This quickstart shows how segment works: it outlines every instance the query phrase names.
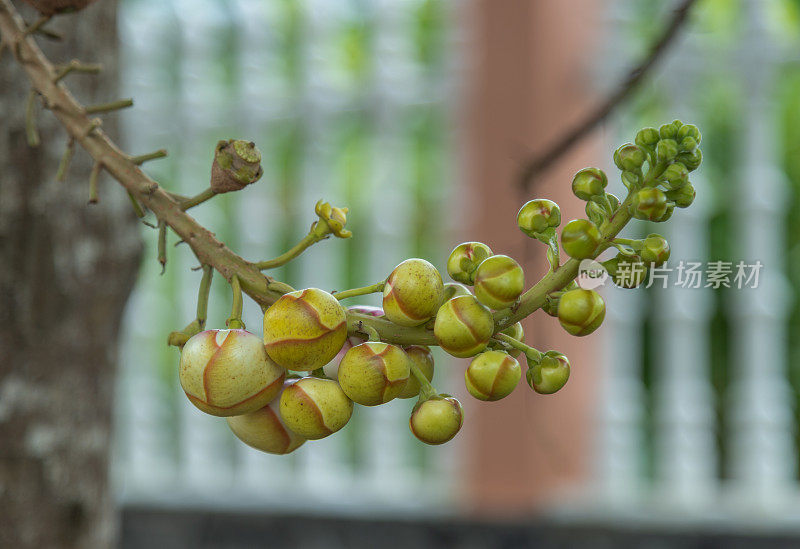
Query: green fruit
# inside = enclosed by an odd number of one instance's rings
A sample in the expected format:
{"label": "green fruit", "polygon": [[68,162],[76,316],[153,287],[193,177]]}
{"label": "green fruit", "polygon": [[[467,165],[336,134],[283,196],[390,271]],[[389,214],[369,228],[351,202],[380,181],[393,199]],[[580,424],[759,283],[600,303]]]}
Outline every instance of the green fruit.
{"label": "green fruit", "polygon": [[529,368],[525,375],[528,383],[537,393],[544,394],[552,394],[558,391],[567,383],[570,373],[570,364],[566,356],[555,351],[549,351],[542,356],[539,363],[529,364]]}
{"label": "green fruit", "polygon": [[404,261],[395,268],[386,280],[383,291],[383,306],[384,314],[390,321],[403,326],[415,326],[425,323],[433,317],[442,301],[444,287],[442,278],[438,271],[432,264],[425,260],[417,258],[412,258]]}
{"label": "green fruit", "polygon": [[557,227],[561,221],[561,216],[559,207],[555,202],[545,199],[537,199],[526,202],[519,211],[517,217],[518,226],[522,232],[529,236],[534,238],[547,229]]}
{"label": "green fruit", "polygon": [[579,336],[585,336],[595,331],[601,324],[605,315],[605,303],[599,294],[593,290],[577,289],[566,292],[560,297],[558,311],[559,320],[563,328],[572,335]]}
{"label": "green fruit", "polygon": [[475,273],[474,289],[475,295],[480,302],[489,307],[496,310],[509,307],[514,304],[521,294],[524,288],[524,273],[521,267],[513,258],[503,255],[495,255],[484,260],[479,266]]}
{"label": "green fruit", "polygon": [[663,217],[667,209],[667,199],[665,193],[657,188],[645,188],[636,192],[633,196],[631,207],[632,215],[638,219],[656,221]]}
{"label": "green fruit", "polygon": [[411,362],[407,354],[399,347],[381,342],[366,342],[355,346],[348,350],[340,363],[337,376],[339,384],[346,395],[354,402],[366,406],[374,406],[388,402],[401,395],[409,379]]}
{"label": "green fruit", "polygon": [[521,369],[519,363],[507,353],[500,351],[486,351],[473,359],[465,373],[465,381],[466,387],[470,394],[477,399],[485,401],[496,401],[508,396],[516,386],[521,378]]}
{"label": "green fruit", "polygon": [[434,326],[434,334],[441,348],[453,356],[461,358],[471,357],[486,349],[489,340],[494,332],[494,321],[491,311],[483,305],[472,295],[456,297],[444,303],[438,311]]}
{"label": "green fruit", "polygon": [[579,198],[586,201],[603,196],[608,182],[605,174],[602,170],[595,168],[586,168],[576,173],[572,182],[572,189],[574,194]]}
{"label": "green fruit", "polygon": [[409,425],[412,432],[420,441],[432,445],[438,445],[449,441],[457,434],[463,423],[463,409],[459,401],[453,397],[443,396],[429,399],[417,404],[414,408],[409,421]]}
{"label": "green fruit", "polygon": [[472,285],[474,281],[474,274],[479,264],[487,258],[493,255],[492,250],[485,244],[478,242],[465,242],[455,247],[448,258],[447,265],[447,269],[448,273],[452,279],[463,284]]}
{"label": "green fruit", "polygon": [[315,440],[323,438],[339,430],[347,424],[352,414],[353,404],[343,391],[337,382],[327,379],[321,379],[313,377],[305,377],[295,381],[284,388],[279,404],[280,414],[283,421],[293,432],[308,440]]}
{"label": "green fruit", "polygon": [[597,226],[590,221],[585,219],[577,219],[569,222],[562,231],[561,237],[562,249],[571,257],[577,259],[584,259],[592,257],[595,251],[602,241],[602,238]]}

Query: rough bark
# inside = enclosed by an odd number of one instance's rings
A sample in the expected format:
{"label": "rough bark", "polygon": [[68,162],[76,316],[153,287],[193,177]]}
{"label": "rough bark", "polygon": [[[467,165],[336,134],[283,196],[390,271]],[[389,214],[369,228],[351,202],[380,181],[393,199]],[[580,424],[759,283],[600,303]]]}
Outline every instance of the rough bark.
{"label": "rough bark", "polygon": [[[99,205],[87,206],[90,158],[78,149],[64,184],[53,181],[67,135],[49,111],[40,111],[41,146],[34,149],[25,144],[24,105],[30,83],[8,51],[0,62],[0,192],[0,547],[106,547],[114,544],[116,523],[108,476],[115,367],[121,314],[134,280],[141,250],[136,222],[124,192],[101,181]],[[64,35],[64,43],[43,44],[51,58],[66,62],[73,58],[102,63],[106,69],[101,76],[69,75],[70,85],[80,99],[88,104],[116,99],[116,8],[112,0],[103,0],[78,14],[59,17],[51,27]],[[113,115],[105,118],[104,129],[114,134]],[[32,9],[23,11],[29,22],[38,17]]]}

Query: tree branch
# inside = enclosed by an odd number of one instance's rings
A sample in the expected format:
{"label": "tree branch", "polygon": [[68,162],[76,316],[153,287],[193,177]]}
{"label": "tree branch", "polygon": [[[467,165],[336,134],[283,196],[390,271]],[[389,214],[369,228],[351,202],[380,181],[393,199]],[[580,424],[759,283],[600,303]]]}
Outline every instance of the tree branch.
{"label": "tree branch", "polygon": [[578,123],[540,153],[536,155],[524,165],[519,180],[520,187],[524,190],[528,190],[535,180],[568,151],[608,117],[637,87],[642,81],[644,77],[668,49],[688,19],[688,15],[696,0],[682,0],[673,12],[670,20],[660,37],[651,47],[647,56],[629,72],[613,93]]}

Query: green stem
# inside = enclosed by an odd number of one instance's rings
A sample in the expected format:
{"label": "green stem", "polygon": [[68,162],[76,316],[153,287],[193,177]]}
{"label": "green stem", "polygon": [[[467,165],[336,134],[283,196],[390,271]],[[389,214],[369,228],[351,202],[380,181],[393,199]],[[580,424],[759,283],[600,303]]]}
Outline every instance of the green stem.
{"label": "green stem", "polygon": [[127,194],[130,200],[136,216],[141,219],[145,216],[145,212],[143,210],[135,197],[132,192],[128,191]]}
{"label": "green stem", "polygon": [[72,72],[77,72],[89,74],[94,74],[99,73],[102,69],[102,65],[98,64],[83,64],[76,60],[72,60],[70,63],[60,68],[53,80],[54,83],[57,83]]}
{"label": "green stem", "polygon": [[534,348],[529,346],[518,340],[506,334],[500,333],[496,333],[493,337],[497,340],[505,343],[516,349],[522,351],[530,360],[537,362],[541,359],[542,353]]}
{"label": "green stem", "polygon": [[166,253],[166,247],[167,227],[166,223],[161,219],[158,224],[159,231],[158,240],[158,260],[162,268],[161,275],[165,274],[167,260]]}
{"label": "green stem", "polygon": [[131,162],[137,165],[140,165],[148,161],[166,157],[167,153],[166,149],[159,149],[159,150],[149,153],[137,156],[133,156],[129,158]]}
{"label": "green stem", "polygon": [[333,294],[339,301],[349,298],[373,293],[382,292],[386,282],[381,282],[372,285],[359,288],[351,289],[340,292],[334,292]]}
{"label": "green stem", "polygon": [[40,144],[40,138],[37,126],[36,111],[36,106],[35,102],[37,93],[33,88],[29,93],[27,98],[25,112],[25,123],[27,140],[29,147],[38,147]]}
{"label": "green stem", "polygon": [[209,265],[203,265],[203,274],[200,285],[198,295],[196,318],[201,329],[204,328],[207,317],[207,311],[211,285],[211,281],[213,276],[213,268]]}
{"label": "green stem", "polygon": [[438,393],[431,383],[424,374],[416,363],[412,361],[410,367],[411,373],[418,381],[420,385],[420,390],[419,397],[421,401],[427,400],[433,396],[439,395]]}
{"label": "green stem", "polygon": [[58,170],[55,178],[57,182],[61,182],[65,181],[68,169],[75,152],[75,141],[71,137],[68,142],[59,164]]}
{"label": "green stem", "polygon": [[244,329],[244,324],[241,319],[243,307],[242,291],[239,279],[237,275],[233,274],[230,279],[230,283],[233,295],[231,315],[225,324],[232,329]]}
{"label": "green stem", "polygon": [[216,194],[210,187],[202,192],[181,202],[180,206],[181,210],[185,211],[206,201],[214,197]]}
{"label": "green stem", "polygon": [[264,270],[273,269],[281,266],[296,258],[308,248],[324,238],[313,232],[309,232],[302,240],[286,252],[273,259],[262,261],[255,264],[259,270]]}
{"label": "green stem", "polygon": [[89,182],[89,204],[95,204],[99,202],[98,183],[99,175],[103,165],[99,162],[95,162],[95,163],[90,173]]}
{"label": "green stem", "polygon": [[133,106],[133,100],[129,98],[106,103],[88,106],[85,109],[86,114],[92,114],[109,112]]}

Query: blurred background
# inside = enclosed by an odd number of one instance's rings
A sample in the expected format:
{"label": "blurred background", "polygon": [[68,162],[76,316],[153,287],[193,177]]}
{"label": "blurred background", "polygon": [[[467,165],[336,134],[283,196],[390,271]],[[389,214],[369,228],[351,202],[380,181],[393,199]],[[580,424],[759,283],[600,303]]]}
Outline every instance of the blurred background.
{"label": "blurred background", "polygon": [[[249,261],[274,257],[301,239],[313,219],[317,199],[348,206],[353,239],[324,241],[272,275],[293,285],[338,290],[375,283],[405,257],[425,257],[443,271],[449,250],[463,240],[479,240],[523,263],[529,285],[547,271],[543,246],[526,238],[516,227],[516,210],[530,198],[557,200],[565,220],[583,216],[583,204],[569,191],[573,173],[589,165],[606,170],[613,193],[624,194],[610,155],[640,129],[678,119],[701,127],[704,163],[692,176],[698,200],[662,226],[633,221],[623,236],[638,237],[657,231],[670,238],[673,268],[681,261],[763,263],[758,288],[683,288],[673,283],[634,290],[603,287],[608,313],[603,328],[579,341],[566,335],[555,320],[538,311],[524,322],[528,345],[565,352],[572,363],[572,379],[558,395],[539,396],[523,383],[501,403],[481,403],[470,397],[463,386],[464,363],[437,352],[436,388],[457,395],[466,407],[464,429],[445,447],[423,447],[406,427],[413,402],[398,401],[373,409],[358,408],[344,431],[283,457],[262,454],[236,441],[223,421],[200,413],[184,398],[177,379],[178,351],[163,344],[168,333],[193,319],[199,274],[186,246],[170,247],[166,273],[161,277],[154,231],[142,227],[145,257],[123,317],[113,409],[112,492],[120,513],[121,547],[441,547],[694,547],[797,546],[800,542],[800,435],[797,399],[800,388],[800,309],[795,297],[800,281],[800,6],[798,0],[540,0],[191,0],[121,0],[118,4],[119,89],[137,105],[119,116],[119,135],[126,151],[169,150],[169,156],[145,167],[167,189],[191,196],[207,186],[213,146],[221,138],[253,139],[264,155],[264,178],[244,192],[220,196],[191,213]],[[689,9],[686,20],[633,92],[535,179],[523,184],[522,168],[605,102],[662,37],[678,7]],[[217,276],[211,294],[208,326],[222,325],[229,309],[229,290]],[[261,310],[246,302],[244,320],[251,331],[261,333]]]}

